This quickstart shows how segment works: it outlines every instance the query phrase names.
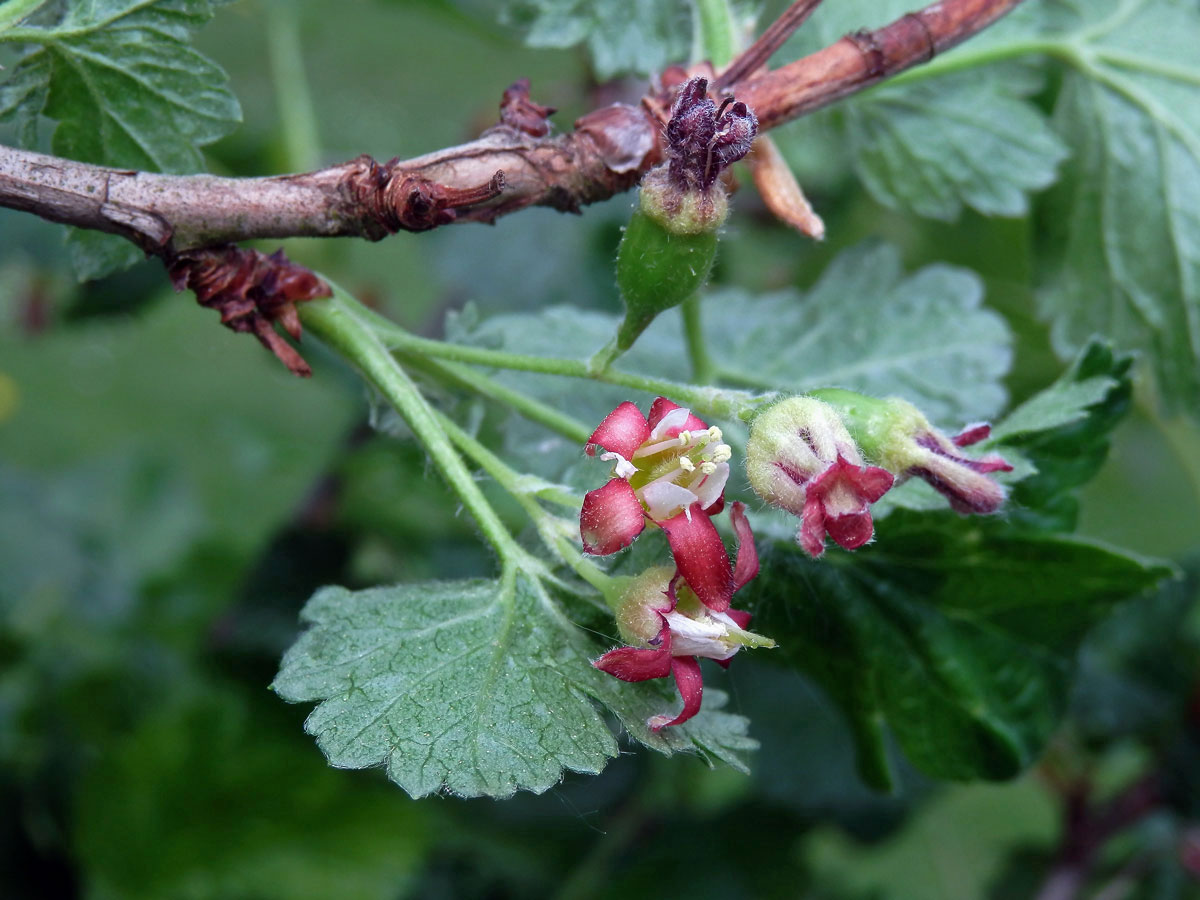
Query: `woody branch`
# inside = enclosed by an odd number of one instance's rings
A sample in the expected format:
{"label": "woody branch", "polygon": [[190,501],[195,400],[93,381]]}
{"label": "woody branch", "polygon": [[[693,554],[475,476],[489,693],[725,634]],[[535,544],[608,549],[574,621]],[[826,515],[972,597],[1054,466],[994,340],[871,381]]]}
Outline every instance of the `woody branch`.
{"label": "woody branch", "polygon": [[[302,236],[356,236],[376,240],[400,230],[419,231],[454,222],[487,221],[534,204],[570,211],[630,189],[660,156],[660,124],[656,114],[670,98],[651,95],[638,107],[615,105],[584,115],[569,133],[551,138],[545,123],[546,108],[533,104],[519,82],[506,94],[501,123],[472,142],[411,159],[380,164],[366,156],[316,172],[263,178],[164,175],[89,165],[27,151],[0,147],[0,205],[26,211],[53,221],[121,235],[149,253],[169,260],[186,251],[250,239]],[[1017,6],[1022,0],[941,0],[877,30],[854,33],[814,54],[757,76],[771,49],[759,42],[746,52],[764,57],[736,59],[729,69],[747,75],[738,81],[719,80],[720,89],[735,93],[757,113],[761,131],[776,127],[929,60],[985,28]],[[819,0],[808,0],[792,7],[796,25]]]}

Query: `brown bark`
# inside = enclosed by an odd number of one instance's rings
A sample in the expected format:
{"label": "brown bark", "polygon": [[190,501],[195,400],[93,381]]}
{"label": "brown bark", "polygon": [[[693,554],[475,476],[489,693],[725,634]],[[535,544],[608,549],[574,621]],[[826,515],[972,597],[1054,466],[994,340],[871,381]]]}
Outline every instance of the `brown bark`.
{"label": "brown bark", "polygon": [[[380,165],[366,156],[316,172],[263,178],[163,175],[89,165],[0,146],[0,204],[59,222],[121,235],[151,254],[169,259],[184,251],[250,239],[301,236],[357,236],[375,240],[399,230],[423,230],[452,222],[488,221],[533,204],[571,211],[630,189],[661,154],[659,123],[652,110],[661,109],[667,97],[649,97],[641,109],[620,105],[599,109],[576,122],[574,131],[554,138],[536,134],[537,109],[525,91],[523,96],[508,95],[506,121],[474,141],[409,160]],[[942,0],[877,30],[853,34],[816,53],[768,73],[726,87],[754,109],[764,132],[927,60],[985,28],[1022,0]]]}

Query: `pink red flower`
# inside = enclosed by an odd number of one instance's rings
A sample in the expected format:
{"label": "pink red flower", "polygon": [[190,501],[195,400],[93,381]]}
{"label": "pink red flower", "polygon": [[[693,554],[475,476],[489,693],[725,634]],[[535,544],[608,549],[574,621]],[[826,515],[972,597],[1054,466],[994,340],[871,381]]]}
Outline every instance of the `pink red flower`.
{"label": "pink red flower", "polygon": [[[703,688],[699,658],[712,658],[725,667],[742,647],[773,647],[775,642],[746,630],[751,616],[745,611],[729,609],[718,613],[702,603],[680,574],[666,567],[656,567],[635,578],[623,596],[616,618],[623,639],[631,645],[610,650],[592,664],[623,681],[636,682],[673,675],[684,704],[678,715],[655,715],[646,723],[655,731],[682,723],[695,716],[701,707]],[[734,590],[739,589],[758,574],[758,561],[752,533],[741,503],[731,505],[731,519],[738,537],[737,561],[733,573]]]}
{"label": "pink red flower", "polygon": [[763,499],[800,517],[797,542],[813,558],[823,554],[826,534],[845,549],[854,549],[868,542],[874,533],[870,506],[892,487],[894,476],[882,468],[865,465],[858,448],[834,407],[809,397],[792,397],[774,405],[755,418],[747,448],[747,471],[752,486]]}
{"label": "pink red flower", "polygon": [[896,397],[880,399],[840,389],[813,392],[837,408],[848,428],[868,458],[894,474],[899,482],[913,476],[923,479],[946,498],[954,510],[962,514],[984,514],[996,512],[1006,499],[1005,488],[989,476],[997,472],[1011,471],[1012,467],[995,453],[975,459],[960,450],[984,440],[990,435],[990,426],[981,423],[970,425],[952,438],[940,431],[911,403]]}
{"label": "pink red flower", "polygon": [[586,494],[580,516],[580,533],[586,552],[606,556],[629,546],[650,522],[664,529],[680,575],[705,605],[716,612],[727,611],[734,588],[734,574],[722,541],[710,518],[724,509],[723,491],[729,476],[730,449],[719,430],[663,397],[654,400],[648,418],[631,402],[622,403],[606,417],[590,438],[585,451],[593,456],[600,447],[602,460],[614,462],[613,477],[602,487]]}

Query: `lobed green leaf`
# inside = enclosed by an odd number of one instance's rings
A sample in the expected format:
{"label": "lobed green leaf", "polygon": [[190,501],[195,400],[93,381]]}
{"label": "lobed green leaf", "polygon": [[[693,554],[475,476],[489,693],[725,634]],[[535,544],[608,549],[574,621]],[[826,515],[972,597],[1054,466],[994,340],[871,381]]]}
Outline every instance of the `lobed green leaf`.
{"label": "lobed green leaf", "polygon": [[1042,114],[1021,96],[1028,90],[1022,79],[957,75],[940,78],[934,82],[883,87],[845,104],[844,120],[855,172],[879,203],[914,214],[949,221],[957,220],[964,205],[986,215],[1023,216],[1029,211],[1028,195],[1055,182],[1058,168],[1069,152]]}
{"label": "lobed green leaf", "polygon": [[766,548],[762,575],[747,588],[756,602],[756,626],[777,638],[787,659],[822,685],[844,711],[855,735],[862,777],[879,788],[891,783],[885,736],[890,730],[910,760],[930,776],[955,780],[1012,778],[1036,759],[1063,712],[1074,649],[1086,628],[1106,614],[1113,604],[1150,587],[1173,571],[1169,566],[1073,539],[1027,534],[996,518],[965,521],[948,514],[933,515],[902,511],[877,524],[877,542],[850,557],[834,551],[827,560],[811,561],[792,544],[772,543]]}
{"label": "lobed green leaf", "polygon": [[719,366],[738,381],[765,388],[799,392],[820,387],[842,387],[880,396],[899,395],[921,407],[934,420],[954,423],[991,416],[1003,407],[1007,396],[1001,380],[1011,364],[1010,333],[1002,317],[983,307],[983,285],[975,272],[937,263],[906,276],[897,250],[889,245],[870,242],[843,252],[827,267],[816,285],[804,296],[789,291],[754,299],[737,290],[715,293],[706,305],[706,330]]}
{"label": "lobed green leaf", "polygon": [[1051,278],[1039,297],[1042,314],[1053,323],[1053,337],[1060,352],[1068,353],[1084,344],[1094,333],[1119,335],[1129,346],[1147,351],[1169,407],[1195,412],[1200,409],[1200,192],[1200,68],[1195,51],[1200,35],[1200,8],[1180,0],[1145,0],[1123,3],[1107,0],[1074,5],[1081,11],[1079,30],[1057,36],[1071,65],[1055,110],[1055,126],[1072,148],[1074,162],[1045,212],[1054,241],[1050,260]]}
{"label": "lobed green leaf", "polygon": [[1065,373],[1053,384],[1018,407],[996,427],[985,447],[1009,452],[1014,449],[1021,453],[1018,462],[1034,471],[1024,471],[1012,494],[1013,519],[1044,530],[1073,531],[1078,514],[1074,491],[1092,479],[1108,456],[1111,430],[1125,417],[1132,401],[1131,356],[1116,354],[1110,344],[1095,338],[1079,354]]}
{"label": "lobed green leaf", "polygon": [[[481,10],[523,31],[527,45],[538,47],[567,47],[586,44],[596,74],[602,81],[628,73],[651,75],[674,63],[688,63],[694,45],[695,19],[694,0],[519,0],[506,0],[497,6],[486,6]],[[457,0],[468,8],[479,6],[474,0]]]}
{"label": "lobed green leaf", "polygon": [[724,702],[718,691],[706,698],[706,710],[691,723],[662,736],[649,733],[644,721],[670,703],[659,684],[626,685],[594,669],[588,660],[602,652],[562,612],[535,575],[519,569],[499,579],[403,585],[354,592],[332,586],[315,594],[302,613],[311,627],[287,653],[273,687],[286,701],[320,703],[305,723],[332,765],[349,769],[385,765],[389,777],[415,798],[443,791],[458,795],[506,797],[518,790],[542,792],[558,782],[565,770],[597,774],[618,747],[591,698],[610,706],[638,740],[664,752],[688,749],[745,769],[737,753],[757,746],[744,736],[746,720],[716,711]]}
{"label": "lobed green leaf", "polygon": [[[204,169],[200,148],[230,133],[241,121],[240,108],[220,67],[187,45],[191,32],[209,20],[223,0],[93,0],[64,4],[52,24],[28,26],[9,32],[6,39],[32,45],[0,85],[0,121],[14,120],[22,146],[38,146],[38,122],[43,115],[58,122],[51,139],[52,153],[85,162],[154,171],[190,173]],[[129,264],[139,256],[117,239],[100,236],[73,240],[72,253],[81,277],[96,277]]]}

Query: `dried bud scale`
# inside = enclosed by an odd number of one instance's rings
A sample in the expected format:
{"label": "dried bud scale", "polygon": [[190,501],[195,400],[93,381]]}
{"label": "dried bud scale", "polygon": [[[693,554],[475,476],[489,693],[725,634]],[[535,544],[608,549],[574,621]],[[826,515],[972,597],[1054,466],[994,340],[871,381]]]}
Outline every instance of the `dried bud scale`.
{"label": "dried bud scale", "polygon": [[234,331],[251,333],[296,375],[311,376],[311,370],[302,357],[275,332],[272,324],[278,322],[294,340],[300,340],[301,330],[295,303],[331,295],[330,288],[311,271],[287,259],[281,249],[270,255],[254,250],[229,245],[180,253],[167,263],[168,272],[177,291],[192,288],[200,305],[219,310],[222,324]]}

